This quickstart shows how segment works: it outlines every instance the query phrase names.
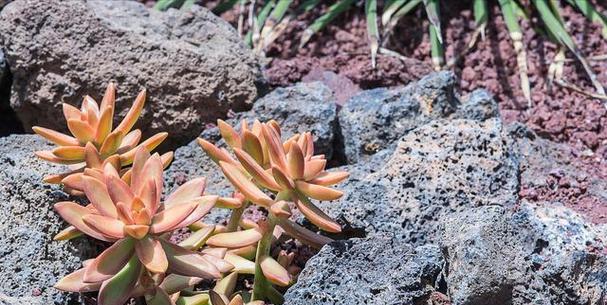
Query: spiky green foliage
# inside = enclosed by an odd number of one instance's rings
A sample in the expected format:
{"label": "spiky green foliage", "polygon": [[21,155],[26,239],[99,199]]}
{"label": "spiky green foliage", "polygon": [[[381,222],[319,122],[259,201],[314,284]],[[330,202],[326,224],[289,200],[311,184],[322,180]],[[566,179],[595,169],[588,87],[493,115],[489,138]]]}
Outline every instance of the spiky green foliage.
{"label": "spiky green foliage", "polygon": [[[222,200],[234,207],[225,233],[221,233],[211,236],[205,243],[211,246],[228,248],[230,255],[226,255],[226,259],[235,266],[235,273],[254,274],[254,283],[251,300],[268,300],[275,304],[281,304],[283,300],[281,295],[274,286],[287,286],[291,284],[295,270],[290,266],[294,255],[281,252],[277,258],[270,256],[272,243],[284,233],[314,247],[319,247],[331,240],[299,226],[290,220],[292,206],[296,207],[311,222],[324,231],[336,233],[341,231],[341,226],[327,215],[310,200],[334,200],[340,198],[344,193],[330,187],[349,177],[347,172],[329,172],[325,170],[326,160],[323,155],[314,155],[314,144],[310,133],[297,134],[283,142],[279,125],[274,121],[263,123],[256,121],[251,127],[243,120],[239,133],[231,126],[220,120],[218,126],[224,140],[233,151],[235,158],[226,150],[218,147],[207,141],[199,139],[199,143],[203,149],[218,165],[237,191],[232,205],[226,199]],[[242,218],[243,209],[251,204],[264,208],[268,213],[267,218],[259,223],[246,222]],[[214,288],[215,292],[227,297],[231,292],[227,283],[233,279],[226,277]]]}
{"label": "spiky green foliage", "polygon": [[[382,3],[375,0],[363,0],[367,22],[367,35],[370,48],[371,66],[376,67],[376,59],[381,39],[395,34],[393,29],[402,18],[423,4],[430,25],[428,38],[430,42],[432,63],[437,70],[451,67],[462,59],[465,53],[474,47],[479,36],[484,39],[489,16],[489,8],[486,0],[473,0],[472,5],[476,29],[463,50],[445,63],[444,48],[440,19],[440,8],[442,0],[388,0]],[[528,61],[521,29],[519,23],[523,19],[528,19],[534,9],[544,25],[536,30],[547,34],[551,40],[570,51],[582,65],[598,95],[604,96],[604,89],[597,79],[596,75],[566,28],[555,0],[532,0],[530,5],[524,7],[518,0],[498,0],[516,55],[516,60],[524,99],[531,105],[531,87],[528,75]],[[263,8],[257,12],[251,12],[257,15],[251,18],[251,29],[246,36],[246,42],[258,52],[263,54],[265,50],[285,29],[289,21],[295,19],[296,15],[316,9],[324,2],[317,0],[306,0],[298,8],[292,8],[289,15],[289,7],[295,1],[287,0],[270,0],[264,2]],[[300,47],[304,46],[313,36],[346,11],[361,6],[356,0],[337,0],[330,3],[325,12],[311,23],[302,33],[300,40]],[[566,0],[565,2],[573,7],[593,22],[602,26],[602,36],[607,39],[607,17],[597,10],[589,0]],[[561,78],[563,73],[554,73],[562,70],[564,62],[561,50],[549,68],[549,85],[555,77]],[[219,3],[213,10],[219,14],[234,7],[238,1],[234,0],[226,0]],[[159,9],[170,6],[176,6],[184,0],[162,0]],[[381,34],[377,26],[377,7],[382,7],[380,22],[382,27]],[[382,48],[382,52],[390,53],[388,49]]]}

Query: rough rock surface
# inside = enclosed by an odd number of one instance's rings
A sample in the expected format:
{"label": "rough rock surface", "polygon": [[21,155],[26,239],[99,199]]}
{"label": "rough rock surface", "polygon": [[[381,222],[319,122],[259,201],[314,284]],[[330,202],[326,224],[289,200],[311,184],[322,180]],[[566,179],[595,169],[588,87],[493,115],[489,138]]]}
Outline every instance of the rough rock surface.
{"label": "rough rock surface", "polygon": [[600,174],[601,169],[594,166],[580,162],[570,156],[574,155],[570,146],[543,139],[524,125],[517,123],[509,127],[517,151],[520,156],[521,180],[521,188],[520,192],[521,197],[531,202],[558,202],[582,214],[592,222],[598,224],[603,224],[607,222],[607,207],[604,203],[607,199],[607,182],[604,175]]}
{"label": "rough rock surface", "polygon": [[453,304],[487,304],[488,300],[495,304],[602,304],[605,300],[607,288],[607,258],[604,252],[607,240],[607,226],[591,226],[578,214],[567,208],[557,204],[545,203],[540,206],[523,201],[518,209],[513,211],[502,207],[492,206],[474,208],[452,215],[451,219],[446,219],[441,245],[448,265],[446,281]]}
{"label": "rough rock surface", "polygon": [[338,115],[340,130],[343,140],[343,153],[347,163],[352,164],[362,160],[367,160],[370,156],[384,149],[394,149],[393,144],[408,132],[433,120],[443,118],[476,120],[481,121],[493,118],[499,117],[498,105],[487,91],[480,89],[473,92],[465,97],[457,97],[454,91],[455,75],[450,72],[437,72],[429,75],[404,87],[393,89],[381,88],[363,91],[352,97],[343,107]]}
{"label": "rough rock surface", "polygon": [[136,1],[92,1],[72,0],[68,6],[57,0],[42,1],[34,0],[19,0],[8,4],[0,13],[0,41],[13,76],[11,104],[28,131],[33,124],[56,129],[66,129],[65,124],[61,119],[61,102],[79,105],[83,96],[87,94],[100,99],[109,80],[116,81],[118,90],[117,112],[123,116],[139,91],[145,87],[148,91],[148,102],[139,125],[148,135],[154,132],[168,131],[174,144],[184,144],[196,137],[205,126],[201,122],[210,122],[225,115],[229,109],[244,110],[258,94],[256,83],[262,78],[255,58],[230,25],[204,8],[195,6],[189,11],[170,10],[163,13],[151,10]]}
{"label": "rough rock surface", "polygon": [[385,237],[374,237],[365,239],[352,239],[345,241],[337,241],[323,247],[321,251],[309,261],[294,286],[289,289],[285,296],[285,304],[291,305],[306,304],[327,304],[335,305],[358,304],[425,304],[432,294],[437,293],[437,284],[444,262],[439,248],[435,246],[423,246],[415,248],[397,239]]}
{"label": "rough rock surface", "polygon": [[343,220],[357,228],[365,228],[368,233],[391,232],[415,244],[421,245],[432,240],[439,229],[440,220],[454,212],[481,205],[499,205],[512,206],[516,203],[518,188],[518,161],[508,144],[507,133],[498,119],[492,119],[482,122],[467,120],[437,120],[411,131],[400,140],[394,153],[377,172],[344,187],[346,194],[340,201],[320,204],[332,216]]}
{"label": "rough rock surface", "polygon": [[387,148],[389,144],[397,140],[407,132],[426,123],[432,119],[445,117],[454,112],[459,102],[455,97],[453,89],[455,78],[451,72],[440,72],[431,74],[414,83],[402,88],[390,89],[382,88],[364,91],[350,99],[339,112],[339,123],[344,140],[344,151],[348,163],[356,163],[366,155],[371,155],[380,150]]}
{"label": "rough rock surface", "polygon": [[59,169],[35,158],[33,151],[39,149],[47,149],[51,146],[31,135],[14,135],[0,138],[0,216],[0,278],[0,304],[69,304],[78,300],[78,295],[62,293],[52,288],[56,281],[65,275],[81,267],[82,261],[94,255],[92,248],[87,240],[82,238],[67,242],[52,242],[52,237],[66,225],[52,209],[52,205],[59,201],[67,200],[67,195],[54,186],[43,183],[41,177]]}

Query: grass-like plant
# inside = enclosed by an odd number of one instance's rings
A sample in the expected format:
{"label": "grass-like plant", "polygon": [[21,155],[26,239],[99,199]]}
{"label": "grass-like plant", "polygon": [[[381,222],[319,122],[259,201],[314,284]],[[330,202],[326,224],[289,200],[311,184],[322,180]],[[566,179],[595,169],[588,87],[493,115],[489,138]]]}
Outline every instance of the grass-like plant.
{"label": "grass-like plant", "polygon": [[[125,180],[130,179],[130,171],[126,169],[132,164],[137,149],[143,147],[151,151],[164,141],[168,134],[164,132],[159,133],[140,143],[141,137],[141,131],[133,128],[143,109],[146,97],[146,90],[141,91],[130,109],[118,126],[113,127],[116,91],[114,83],[109,83],[100,105],[91,96],[85,96],[80,109],[66,103],[63,104],[63,111],[71,136],[46,128],[36,126],[32,128],[34,132],[59,146],[51,151],[38,151],[35,155],[46,161],[59,164],[69,165],[73,168],[69,172],[49,175],[44,178],[44,182],[64,185],[67,191],[75,195],[83,195],[83,188],[82,177],[86,173],[92,176],[101,177],[104,167],[109,164],[119,171]],[[172,159],[174,153],[168,152],[161,157],[164,167],[168,166]]]}
{"label": "grass-like plant", "polygon": [[[549,87],[555,82],[591,96],[607,100],[604,88],[597,79],[585,56],[568,32],[560,12],[559,1],[549,0],[532,0],[526,5],[518,0],[497,0],[517,57],[517,65],[521,83],[521,88],[525,99],[531,104],[531,92],[528,71],[527,57],[520,24],[521,19],[530,19],[531,14],[538,15],[541,25],[535,28],[549,40],[561,46],[549,68]],[[381,39],[395,34],[394,29],[401,19],[422,5],[431,24],[428,30],[432,62],[436,70],[447,68],[455,64],[467,51],[473,47],[479,36],[483,39],[488,22],[490,6],[487,0],[471,0],[476,27],[471,40],[467,42],[467,48],[450,60],[445,60],[444,43],[440,18],[440,0],[387,0],[380,3],[376,0],[337,0],[332,3],[322,15],[309,24],[300,37],[300,47],[305,45],[312,37],[345,12],[356,7],[364,6],[367,25],[367,34],[370,50],[371,64],[375,66],[377,53],[395,54],[382,46]],[[323,2],[319,0],[305,0],[295,7],[293,0],[268,0],[260,2],[254,1],[225,0],[219,2],[212,10],[218,15],[240,5],[239,29],[242,33],[243,15],[249,12],[249,31],[244,37],[246,42],[261,54],[285,31],[289,22],[299,15],[319,7]],[[565,50],[570,51],[581,64],[595,89],[595,93],[585,92],[575,86],[568,85],[562,74],[562,67],[565,60]],[[602,36],[607,39],[607,17],[602,14],[587,0],[566,0],[567,5],[572,6],[592,22],[602,25]],[[197,1],[171,0],[159,0],[156,5],[156,9],[163,10],[170,8],[188,7]],[[383,8],[381,14],[378,13],[378,7]],[[256,9],[257,4],[261,9]],[[243,8],[248,5],[248,9]]]}

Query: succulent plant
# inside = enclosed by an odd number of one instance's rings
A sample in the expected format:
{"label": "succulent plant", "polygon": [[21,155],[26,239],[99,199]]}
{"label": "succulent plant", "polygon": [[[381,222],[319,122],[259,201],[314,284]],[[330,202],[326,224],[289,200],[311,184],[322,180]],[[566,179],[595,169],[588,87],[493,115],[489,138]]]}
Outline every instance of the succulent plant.
{"label": "succulent plant", "polygon": [[[228,146],[232,148],[235,158],[224,148],[220,148],[203,139],[198,139],[199,144],[212,160],[218,163],[225,176],[237,190],[236,200],[233,200],[232,213],[225,232],[219,232],[206,240],[206,244],[213,247],[221,247],[229,249],[225,258],[235,266],[234,272],[251,273],[255,275],[254,286],[251,300],[262,300],[267,299],[276,304],[282,303],[282,295],[271,285],[286,286],[291,284],[294,273],[290,266],[293,256],[282,252],[276,260],[270,254],[272,242],[285,232],[290,236],[314,247],[319,247],[332,240],[304,228],[289,220],[292,206],[296,207],[308,220],[324,231],[335,233],[342,231],[340,225],[312,203],[311,199],[322,200],[337,200],[344,193],[330,187],[349,177],[347,172],[327,172],[325,155],[314,155],[313,137],[309,132],[297,134],[282,143],[280,126],[274,119],[266,123],[255,121],[250,128],[245,120],[241,122],[240,133],[224,121],[218,120],[218,126],[222,137]],[[267,209],[268,217],[258,223],[248,222],[242,218],[243,211],[251,203]],[[227,198],[219,201],[228,202]]]}
{"label": "succulent plant", "polygon": [[[45,182],[54,184],[63,183],[67,190],[76,195],[82,195],[83,188],[82,177],[86,169],[97,172],[97,177],[102,173],[106,165],[110,164],[118,171],[132,163],[138,148],[143,147],[151,151],[164,141],[168,134],[164,132],[159,133],[140,143],[141,131],[137,129],[132,130],[144,106],[146,95],[145,89],[140,92],[132,106],[119,125],[113,129],[113,123],[115,107],[115,87],[114,83],[109,83],[100,105],[91,96],[85,96],[80,109],[66,103],[63,104],[63,113],[67,122],[67,127],[72,135],[68,135],[47,128],[36,126],[32,128],[34,132],[59,146],[50,151],[37,151],[36,155],[43,160],[54,163],[68,165],[72,168],[71,172],[49,175],[44,178]],[[167,153],[162,156],[163,163],[166,167],[172,159],[172,153]]]}
{"label": "succulent plant", "polygon": [[194,179],[181,186],[161,203],[163,187],[163,166],[161,158],[157,153],[151,156],[146,147],[138,147],[134,155],[129,184],[122,180],[116,168],[110,164],[105,165],[100,175],[95,171],[85,171],[82,176],[83,191],[91,204],[85,207],[73,202],[58,202],[54,207],[61,217],[84,234],[113,244],[96,258],[90,261],[81,269],[60,280],[55,287],[61,290],[81,292],[99,290],[98,302],[102,305],[122,305],[129,297],[145,295],[148,304],[174,304],[170,295],[194,284],[204,278],[211,279],[220,278],[221,273],[230,271],[234,266],[222,259],[225,251],[211,251],[199,253],[167,241],[167,233],[187,226],[201,219],[215,205],[218,196],[204,196],[205,178]]}

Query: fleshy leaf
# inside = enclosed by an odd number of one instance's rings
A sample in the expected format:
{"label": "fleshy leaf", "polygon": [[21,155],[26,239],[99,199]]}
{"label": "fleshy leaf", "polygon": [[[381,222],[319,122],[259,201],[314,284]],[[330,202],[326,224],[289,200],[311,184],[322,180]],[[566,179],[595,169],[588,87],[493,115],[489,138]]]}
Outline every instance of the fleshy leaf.
{"label": "fleshy leaf", "polygon": [[314,178],[325,169],[326,164],[326,160],[324,159],[311,159],[306,161],[306,165],[304,173],[304,179],[307,180]]}
{"label": "fleshy leaf", "polygon": [[106,216],[91,214],[89,214],[82,217],[83,222],[98,232],[106,236],[113,238],[119,239],[124,237],[124,223],[116,219],[111,218]]}
{"label": "fleshy leaf", "polygon": [[325,200],[327,201],[339,199],[343,194],[343,192],[335,189],[323,186],[312,184],[302,181],[296,181],[296,187],[298,191],[311,198],[319,200]]}
{"label": "fleshy leaf", "polygon": [[278,201],[271,206],[270,210],[272,214],[278,217],[283,218],[288,218],[292,215],[291,212],[290,208],[287,202],[285,201]]}
{"label": "fleshy leaf", "polygon": [[291,177],[295,179],[299,179],[303,178],[305,169],[305,161],[303,153],[301,149],[298,145],[294,143],[290,148],[289,152],[287,156],[288,171]]}
{"label": "fleshy leaf", "polygon": [[241,149],[235,148],[234,152],[240,162],[245,169],[258,183],[264,187],[278,192],[281,188],[274,180],[273,177],[266,172],[264,170],[255,160],[255,159]]}
{"label": "fleshy leaf", "polygon": [[100,282],[108,279],[112,277],[122,269],[133,255],[134,240],[127,238],[118,241],[104,251],[87,266],[83,281],[91,283]]}
{"label": "fleshy leaf", "polygon": [[117,218],[117,211],[115,206],[110,196],[107,188],[105,184],[97,179],[87,176],[82,176],[82,180],[85,194],[90,201],[93,206],[103,215],[107,216],[111,218]]}
{"label": "fleshy leaf", "polygon": [[232,253],[226,253],[224,259],[234,266],[233,272],[236,272],[240,274],[255,274],[255,263],[240,256]]}
{"label": "fleshy leaf", "polygon": [[151,231],[153,233],[161,233],[169,231],[176,229],[176,226],[194,211],[199,205],[195,202],[190,203],[177,205],[173,207],[167,209],[153,216],[152,220]]}
{"label": "fleshy leaf", "polygon": [[179,275],[196,277],[210,279],[218,279],[221,275],[217,268],[206,260],[198,253],[184,249],[176,245],[160,240],[169,262],[169,267],[168,271]]}
{"label": "fleshy leaf", "polygon": [[263,149],[260,141],[258,137],[251,132],[247,131],[243,131],[242,136],[242,149],[248,154],[259,164],[263,164],[264,162],[263,153]]}
{"label": "fleshy leaf", "polygon": [[206,183],[206,179],[203,177],[193,179],[185,183],[179,187],[172,193],[168,197],[165,201],[165,206],[170,207],[175,204],[184,203],[190,202],[193,199],[202,195],[204,191]]}
{"label": "fleshy leaf", "polygon": [[131,291],[137,282],[141,271],[141,264],[135,255],[133,256],[125,266],[113,277],[102,284],[98,297],[98,305],[122,305],[130,298]]}
{"label": "fleshy leaf", "polygon": [[225,150],[217,147],[211,143],[203,139],[199,138],[197,140],[198,143],[205,152],[215,163],[220,163],[218,162],[223,161],[229,163],[235,163],[235,162]]}
{"label": "fleshy leaf", "polygon": [[146,296],[146,305],[175,305],[175,304],[171,298],[165,291],[160,288],[156,287],[154,296]]}
{"label": "fleshy leaf", "polygon": [[241,142],[240,137],[237,132],[233,129],[233,127],[224,121],[218,118],[217,122],[217,126],[223,139],[230,147],[235,148],[241,148]]}
{"label": "fleshy leaf", "polygon": [[254,244],[258,242],[262,238],[262,234],[259,230],[255,229],[246,230],[216,234],[207,240],[207,244],[211,246],[217,247],[234,248],[238,248]]}
{"label": "fleshy leaf", "polygon": [[219,163],[221,168],[225,175],[239,192],[241,193],[251,201],[260,205],[268,207],[272,202],[271,198],[264,193],[254,184],[235,166],[226,162],[220,161]]}
{"label": "fleshy leaf", "polygon": [[62,146],[76,146],[80,145],[79,141],[75,138],[71,136],[46,128],[35,126],[32,128],[35,133],[56,144]]}
{"label": "fleshy leaf", "polygon": [[126,115],[118,126],[115,130],[120,131],[124,134],[127,134],[132,128],[135,124],[140,115],[145,103],[147,89],[143,89],[138,95],[135,100],[133,104]]}
{"label": "fleshy leaf", "polygon": [[273,165],[272,170],[272,174],[277,183],[284,189],[288,189],[289,190],[294,188],[295,186],[294,182],[279,168]]}
{"label": "fleshy leaf", "polygon": [[105,139],[100,149],[100,152],[102,156],[108,156],[114,154],[118,149],[119,148],[124,137],[124,134],[120,131],[114,131],[109,134]]}
{"label": "fleshy leaf", "polygon": [[304,196],[298,196],[300,200],[296,200],[295,202],[298,208],[306,218],[321,229],[328,232],[337,233],[341,232],[341,226],[335,221],[312,203]]}
{"label": "fleshy leaf", "polygon": [[142,264],[150,271],[154,273],[165,273],[168,267],[168,261],[165,253],[160,242],[156,239],[149,236],[146,236],[136,242],[135,247],[136,252],[139,259]]}
{"label": "fleshy leaf", "polygon": [[197,284],[203,280],[202,278],[193,277],[185,276],[174,274],[168,274],[159,286],[160,288],[164,289],[167,293],[171,294],[176,293],[189,287],[191,287]]}
{"label": "fleshy leaf", "polygon": [[349,173],[344,171],[340,171],[336,172],[323,172],[318,175],[313,179],[309,181],[312,185],[313,184],[324,186],[328,186],[336,184],[344,180],[349,177]]}
{"label": "fleshy leaf", "polygon": [[215,228],[214,226],[208,226],[192,233],[189,237],[179,243],[179,246],[189,250],[197,250],[201,248],[201,247],[205,245],[207,239],[212,235]]}
{"label": "fleshy leaf", "polygon": [[62,230],[53,237],[53,240],[57,241],[60,240],[69,240],[83,235],[83,233],[79,230],[73,226],[69,225],[71,226],[69,226]]}
{"label": "fleshy leaf", "polygon": [[82,268],[64,277],[55,284],[54,287],[59,290],[70,292],[87,292],[96,291],[100,289],[102,283],[84,283],[83,279],[85,272],[85,268]]}
{"label": "fleshy leaf", "polygon": [[93,141],[95,136],[95,130],[85,122],[78,119],[69,119],[67,122],[68,128],[73,135],[77,138],[79,142],[83,144],[90,141]]}
{"label": "fleshy leaf", "polygon": [[138,148],[143,147],[149,151],[153,150],[165,140],[168,135],[169,134],[165,132],[161,132],[154,135],[141,143],[136,147],[120,155],[121,164],[124,166],[132,164],[135,154]]}
{"label": "fleshy leaf", "polygon": [[287,270],[271,257],[269,256],[264,256],[261,260],[260,265],[264,275],[268,280],[274,284],[281,286],[285,286],[289,285],[290,281],[290,276]]}
{"label": "fleshy leaf", "polygon": [[279,223],[280,227],[284,229],[290,236],[299,240],[304,243],[309,245],[315,248],[320,249],[324,245],[328,243],[333,241],[333,240],[325,236],[317,234],[287,219],[279,219]]}
{"label": "fleshy leaf", "polygon": [[59,202],[54,205],[54,209],[59,213],[64,220],[75,227],[79,230],[88,235],[97,239],[105,241],[112,241],[114,238],[107,237],[91,227],[83,221],[83,217],[92,213],[91,210],[76,203],[72,202]]}

